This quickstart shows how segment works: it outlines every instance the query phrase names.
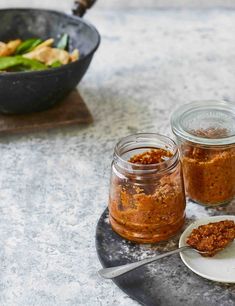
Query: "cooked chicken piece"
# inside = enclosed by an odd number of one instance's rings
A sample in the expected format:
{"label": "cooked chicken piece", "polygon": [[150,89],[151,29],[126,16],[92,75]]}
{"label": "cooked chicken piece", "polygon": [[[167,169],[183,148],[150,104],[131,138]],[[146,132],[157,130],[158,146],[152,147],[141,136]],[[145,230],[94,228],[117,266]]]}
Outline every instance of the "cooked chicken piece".
{"label": "cooked chicken piece", "polygon": [[46,64],[46,65],[50,65],[56,61],[58,61],[62,63],[62,64],[66,64],[69,62],[70,58],[70,56],[68,52],[64,50],[60,49],[52,48],[46,46],[32,51],[23,55],[23,57],[31,59],[35,59]]}
{"label": "cooked chicken piece", "polygon": [[79,50],[78,49],[74,49],[72,53],[70,54],[70,58],[71,62],[73,62],[79,59]]}
{"label": "cooked chicken piece", "polygon": [[43,42],[37,46],[34,50],[40,49],[46,46],[49,47],[51,47],[54,42],[54,40],[55,39],[52,38],[48,39]]}
{"label": "cooked chicken piece", "polygon": [[22,41],[20,39],[16,39],[16,40],[9,41],[7,44],[7,46],[10,51],[11,52],[7,55],[10,55],[14,53],[15,53],[15,52],[17,48],[21,43]]}
{"label": "cooked chicken piece", "polygon": [[0,56],[8,56],[13,54],[18,46],[20,45],[21,41],[20,39],[18,39],[10,41],[7,43],[0,42]]}
{"label": "cooked chicken piece", "polygon": [[7,45],[6,43],[0,42],[0,56],[8,56],[10,54],[10,50]]}
{"label": "cooked chicken piece", "polygon": [[8,50],[7,44],[6,44],[2,42],[0,42],[0,56],[7,56],[9,52],[9,48]]}

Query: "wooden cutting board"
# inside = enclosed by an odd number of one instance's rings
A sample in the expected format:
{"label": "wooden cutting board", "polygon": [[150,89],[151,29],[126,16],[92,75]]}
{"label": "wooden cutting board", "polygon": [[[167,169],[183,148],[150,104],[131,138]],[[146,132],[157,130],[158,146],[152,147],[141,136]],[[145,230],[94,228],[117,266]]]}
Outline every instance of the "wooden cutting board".
{"label": "wooden cutting board", "polygon": [[85,123],[90,123],[93,121],[92,116],[87,107],[84,101],[78,91],[74,90],[60,103],[46,111],[35,113],[28,114],[24,115],[6,115],[0,114],[0,135],[6,134],[10,134],[23,132],[40,131],[44,129],[50,129],[52,128]]}

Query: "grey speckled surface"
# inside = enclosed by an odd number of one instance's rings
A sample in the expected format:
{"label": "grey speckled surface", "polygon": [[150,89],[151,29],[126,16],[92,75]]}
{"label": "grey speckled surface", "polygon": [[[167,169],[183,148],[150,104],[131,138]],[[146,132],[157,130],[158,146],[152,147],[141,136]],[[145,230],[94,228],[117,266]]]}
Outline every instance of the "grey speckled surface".
{"label": "grey speckled surface", "polygon": [[127,297],[111,282],[100,279],[96,273],[100,266],[95,249],[95,225],[107,204],[110,162],[114,145],[118,138],[136,131],[156,131],[170,135],[169,115],[176,106],[194,99],[223,99],[235,101],[235,10],[178,11],[170,10],[153,11],[101,11],[95,9],[89,13],[89,19],[97,26],[103,37],[102,44],[80,88],[95,119],[94,124],[88,127],[76,127],[21,136],[0,138],[0,234],[0,256],[1,266],[0,289],[0,305],[112,305],[131,306],[137,304]]}

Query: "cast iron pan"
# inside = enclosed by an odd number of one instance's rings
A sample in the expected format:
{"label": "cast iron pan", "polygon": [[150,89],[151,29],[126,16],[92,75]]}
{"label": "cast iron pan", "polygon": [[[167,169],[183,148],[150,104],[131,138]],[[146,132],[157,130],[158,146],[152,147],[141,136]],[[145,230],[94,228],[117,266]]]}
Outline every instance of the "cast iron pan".
{"label": "cast iron pan", "polygon": [[[100,43],[100,36],[96,29],[87,22],[76,16],[71,16],[60,12],[35,9],[5,9],[0,11],[0,20],[1,24],[0,31],[0,41],[5,41],[16,38],[27,39],[27,38],[38,37],[44,39],[51,37],[52,38],[58,39],[61,34],[65,33],[69,34],[70,39],[69,48],[70,51],[76,48],[80,50],[80,58],[79,60],[61,67],[42,71],[1,73],[0,76],[0,113],[9,114],[16,114],[27,113],[46,110],[56,103],[61,101],[80,81],[86,72],[94,54]],[[92,5],[95,1],[82,0],[82,5],[78,2],[74,12],[80,16],[84,14],[86,9]]]}

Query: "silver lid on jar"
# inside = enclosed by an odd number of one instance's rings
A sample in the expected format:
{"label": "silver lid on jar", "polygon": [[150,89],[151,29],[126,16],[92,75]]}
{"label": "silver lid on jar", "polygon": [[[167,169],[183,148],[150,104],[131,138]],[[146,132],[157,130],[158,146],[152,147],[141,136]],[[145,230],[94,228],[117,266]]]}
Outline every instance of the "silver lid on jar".
{"label": "silver lid on jar", "polygon": [[171,118],[171,125],[173,133],[177,136],[187,141],[205,145],[214,145],[214,146],[235,144],[235,103],[223,101],[196,101],[179,107],[174,113]]}

